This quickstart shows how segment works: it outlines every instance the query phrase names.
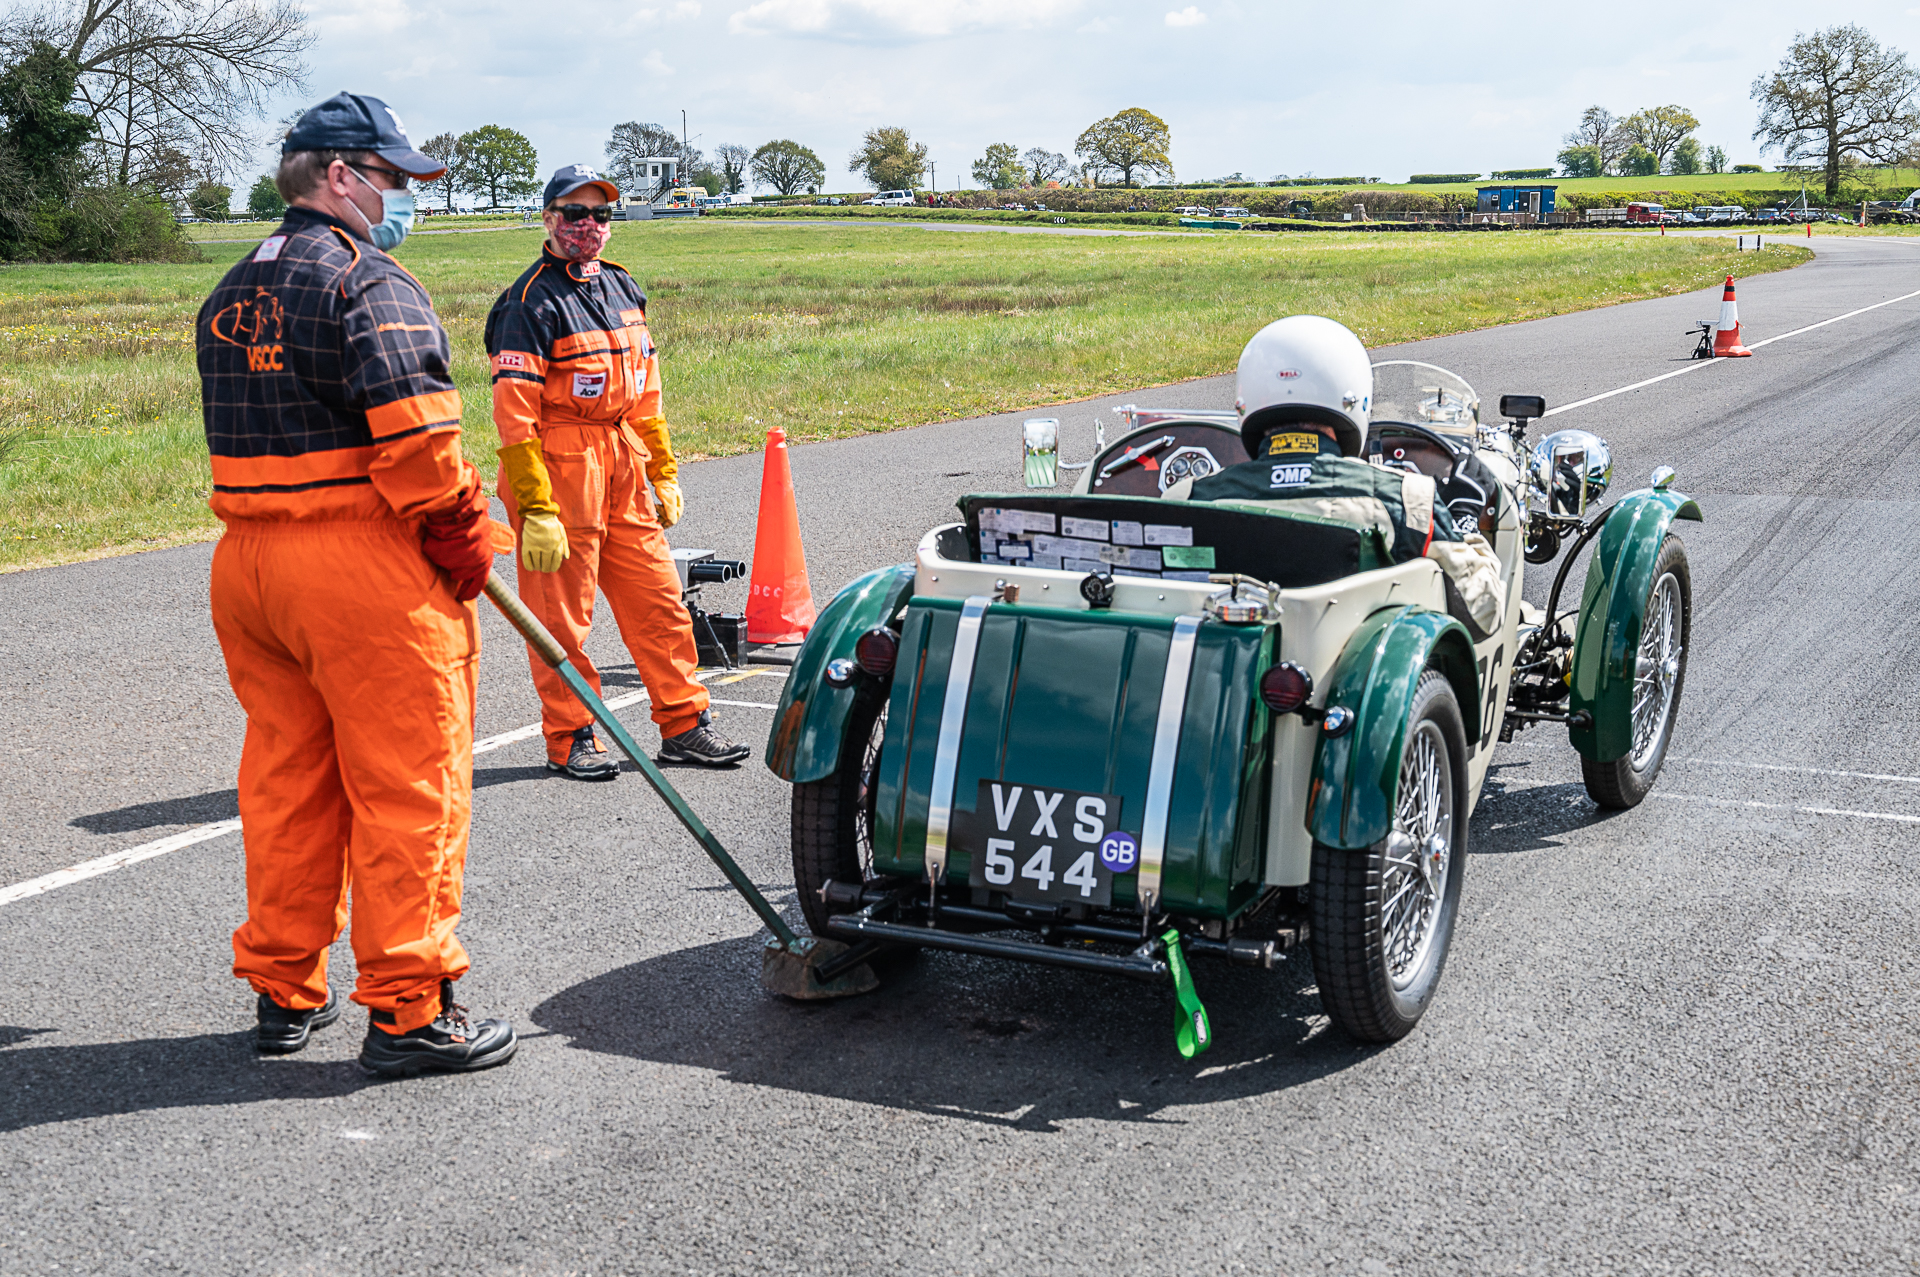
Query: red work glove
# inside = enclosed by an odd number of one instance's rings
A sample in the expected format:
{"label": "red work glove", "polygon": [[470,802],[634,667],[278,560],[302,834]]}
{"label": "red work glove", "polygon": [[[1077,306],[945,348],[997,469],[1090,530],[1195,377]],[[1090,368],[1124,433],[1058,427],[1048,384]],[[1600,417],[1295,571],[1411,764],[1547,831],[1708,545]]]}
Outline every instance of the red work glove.
{"label": "red work glove", "polygon": [[492,569],[494,552],[492,526],[488,513],[489,501],[477,471],[469,464],[469,481],[461,497],[445,510],[426,516],[424,523],[423,551],[429,560],[448,574],[454,586],[457,599],[462,602],[470,601],[480,594]]}

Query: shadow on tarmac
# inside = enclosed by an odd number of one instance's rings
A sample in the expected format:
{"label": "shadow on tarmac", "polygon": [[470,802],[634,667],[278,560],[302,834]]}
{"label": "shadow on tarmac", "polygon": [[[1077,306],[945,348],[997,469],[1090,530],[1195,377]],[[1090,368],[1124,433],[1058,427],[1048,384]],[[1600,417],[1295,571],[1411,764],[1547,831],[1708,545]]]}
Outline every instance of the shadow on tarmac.
{"label": "shadow on tarmac", "polygon": [[1471,823],[1471,855],[1480,856],[1560,849],[1566,845],[1565,835],[1604,823],[1625,813],[1599,808],[1590,798],[1583,783],[1574,782],[1515,786],[1513,773],[1534,766],[1530,759],[1493,764]]}
{"label": "shadow on tarmac", "polygon": [[237,818],[239,814],[237,802],[237,789],[225,789],[182,798],[155,801],[73,818],[68,825],[96,834],[120,833],[165,826],[190,826]]}
{"label": "shadow on tarmac", "polygon": [[[0,1052],[0,1073],[7,1080],[0,1090],[0,1131],[12,1131],[58,1122],[190,1106],[245,1104],[273,1100],[328,1098],[347,1095],[381,1082],[364,1074],[353,1060],[319,1061],[262,1058],[253,1048],[253,1031],[75,1046],[32,1046]],[[0,1027],[0,1043],[51,1030]]]}
{"label": "shadow on tarmac", "polygon": [[531,1019],[578,1049],[715,1071],[727,1080],[1030,1131],[1058,1131],[1062,1122],[1090,1118],[1124,1122],[1159,1122],[1170,1107],[1237,1101],[1287,1090],[1362,1063],[1378,1052],[1327,1028],[1305,954],[1295,952],[1273,973],[1197,964],[1194,975],[1214,1028],[1215,1046],[1193,1061],[1181,1061],[1173,1043],[1175,1007],[1170,990],[1094,975],[932,952],[887,964],[876,993],[836,1003],[792,1003],[757,988],[757,943],[736,939],[661,955],[577,984],[534,1008]]}

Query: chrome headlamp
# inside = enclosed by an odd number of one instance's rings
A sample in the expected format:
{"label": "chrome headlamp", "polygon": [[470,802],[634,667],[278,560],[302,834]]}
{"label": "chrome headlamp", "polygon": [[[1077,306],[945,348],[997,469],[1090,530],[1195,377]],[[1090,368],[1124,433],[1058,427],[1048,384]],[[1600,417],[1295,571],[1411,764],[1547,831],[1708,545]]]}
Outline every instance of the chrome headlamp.
{"label": "chrome headlamp", "polygon": [[1534,445],[1528,463],[1529,501],[1535,512],[1557,517],[1583,518],[1589,504],[1600,501],[1610,485],[1612,462],[1609,446],[1602,438],[1587,431],[1569,428],[1544,436]]}

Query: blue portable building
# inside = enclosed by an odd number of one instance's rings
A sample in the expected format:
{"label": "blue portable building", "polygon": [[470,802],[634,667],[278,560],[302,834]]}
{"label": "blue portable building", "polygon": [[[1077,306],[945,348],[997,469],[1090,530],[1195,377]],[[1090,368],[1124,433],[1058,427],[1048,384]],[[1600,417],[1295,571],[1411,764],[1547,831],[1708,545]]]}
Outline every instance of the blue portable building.
{"label": "blue portable building", "polygon": [[1537,193],[1539,206],[1537,212],[1543,219],[1554,210],[1556,185],[1491,185],[1478,187],[1477,213],[1525,213],[1533,210],[1531,196]]}

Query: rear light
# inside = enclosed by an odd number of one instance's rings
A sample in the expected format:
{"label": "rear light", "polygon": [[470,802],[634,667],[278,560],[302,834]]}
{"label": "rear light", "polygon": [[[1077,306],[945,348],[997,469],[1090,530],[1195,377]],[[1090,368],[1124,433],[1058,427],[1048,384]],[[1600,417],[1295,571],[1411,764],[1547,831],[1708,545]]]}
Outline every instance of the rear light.
{"label": "rear light", "polygon": [[1260,695],[1265,704],[1276,713],[1292,713],[1305,706],[1313,691],[1313,681],[1309,671],[1296,663],[1287,660],[1264,671],[1259,683]]}
{"label": "rear light", "polygon": [[854,652],[855,660],[864,672],[875,678],[883,678],[890,675],[896,660],[899,642],[898,636],[887,626],[878,626],[863,633],[856,642]]}

